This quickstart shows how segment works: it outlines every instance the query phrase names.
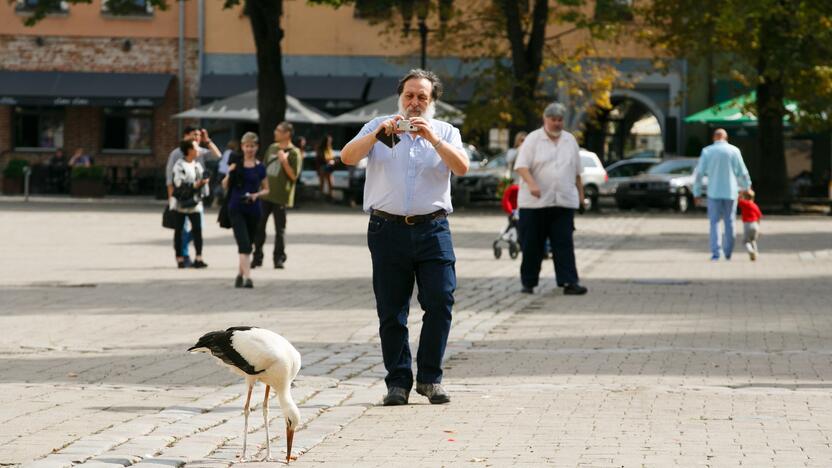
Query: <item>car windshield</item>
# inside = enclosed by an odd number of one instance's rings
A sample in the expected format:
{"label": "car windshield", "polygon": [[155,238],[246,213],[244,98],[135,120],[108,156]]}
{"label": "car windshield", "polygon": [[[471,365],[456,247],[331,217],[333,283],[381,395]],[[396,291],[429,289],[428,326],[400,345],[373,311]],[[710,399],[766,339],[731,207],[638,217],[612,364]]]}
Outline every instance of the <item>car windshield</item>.
{"label": "car windshield", "polygon": [[468,145],[466,144],[462,146],[468,156],[470,161],[480,161],[484,159],[484,156],[472,145]]}
{"label": "car windshield", "polygon": [[687,175],[692,174],[696,164],[696,160],[690,160],[678,159],[676,160],[667,160],[652,167],[646,172],[649,174],[670,174]]}
{"label": "car windshield", "polygon": [[581,163],[582,167],[586,168],[587,167],[598,167],[598,164],[594,158],[590,156],[583,156],[582,154],[581,159]]}
{"label": "car windshield", "polygon": [[484,167],[490,168],[494,168],[507,167],[506,159],[504,155],[499,155],[490,160],[486,163]]}

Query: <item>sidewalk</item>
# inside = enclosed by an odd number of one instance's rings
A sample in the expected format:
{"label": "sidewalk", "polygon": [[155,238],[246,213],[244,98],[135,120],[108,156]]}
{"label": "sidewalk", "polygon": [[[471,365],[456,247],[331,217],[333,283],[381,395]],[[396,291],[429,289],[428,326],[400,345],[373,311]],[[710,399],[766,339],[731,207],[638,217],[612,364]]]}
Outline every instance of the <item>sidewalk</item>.
{"label": "sidewalk", "polygon": [[[0,344],[0,464],[35,466],[157,466],[215,467],[232,465],[241,448],[243,384],[208,358],[183,352],[204,331],[242,324],[265,326],[285,335],[302,351],[304,365],[293,393],[305,421],[295,438],[298,466],[829,466],[832,425],[830,322],[827,300],[832,261],[828,218],[767,218],[760,262],[752,263],[738,251],[733,262],[708,263],[706,221],[696,216],[579,217],[577,237],[579,268],[591,294],[567,298],[552,290],[551,264],[543,266],[547,280],[541,294],[521,296],[516,278],[519,261],[494,260],[489,245],[503,224],[503,217],[457,214],[451,219],[458,260],[459,286],[445,379],[453,398],[451,405],[432,406],[414,392],[409,407],[378,407],[384,388],[362,215],[351,212],[297,213],[289,218],[288,270],[254,270],[256,289],[245,294],[233,290],[234,246],[227,231],[207,227],[206,271],[171,270],[169,233],[159,229],[155,213],[76,212],[52,209],[6,212],[0,206],[0,223],[20,228],[0,234],[0,251],[7,267],[0,271],[0,325],[8,332]],[[283,451],[282,416],[274,400],[270,417],[275,459]],[[256,409],[250,418],[249,455],[263,442],[262,417]],[[414,303],[411,336],[418,336],[419,309]],[[44,246],[57,236],[63,242],[54,248]]]}

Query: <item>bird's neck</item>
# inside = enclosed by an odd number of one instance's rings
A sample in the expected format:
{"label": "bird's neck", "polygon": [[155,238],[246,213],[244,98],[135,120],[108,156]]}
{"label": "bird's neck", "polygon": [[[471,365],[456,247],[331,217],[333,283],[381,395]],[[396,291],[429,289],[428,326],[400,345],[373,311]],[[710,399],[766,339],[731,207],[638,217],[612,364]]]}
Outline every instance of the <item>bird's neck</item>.
{"label": "bird's neck", "polygon": [[281,409],[285,417],[294,416],[296,421],[298,420],[299,411],[296,405],[291,396],[290,389],[288,385],[282,389],[275,389],[278,400],[280,404]]}

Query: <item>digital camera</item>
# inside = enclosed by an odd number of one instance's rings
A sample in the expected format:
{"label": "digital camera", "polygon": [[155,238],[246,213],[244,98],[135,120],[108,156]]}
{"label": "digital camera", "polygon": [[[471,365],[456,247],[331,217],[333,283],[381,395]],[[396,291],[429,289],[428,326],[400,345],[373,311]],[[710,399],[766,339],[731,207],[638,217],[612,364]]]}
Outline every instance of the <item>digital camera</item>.
{"label": "digital camera", "polygon": [[407,132],[414,132],[420,130],[416,126],[411,123],[410,120],[402,119],[397,122],[397,130]]}

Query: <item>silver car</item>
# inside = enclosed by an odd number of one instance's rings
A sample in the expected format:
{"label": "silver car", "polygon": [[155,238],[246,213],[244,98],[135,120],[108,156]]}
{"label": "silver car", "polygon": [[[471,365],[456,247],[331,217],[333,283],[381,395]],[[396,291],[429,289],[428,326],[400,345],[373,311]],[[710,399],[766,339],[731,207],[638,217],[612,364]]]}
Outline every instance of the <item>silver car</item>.
{"label": "silver car", "polygon": [[646,172],[649,168],[661,162],[661,159],[655,158],[641,158],[637,159],[628,159],[615,162],[606,168],[609,180],[600,186],[599,195],[601,199],[613,199],[619,184],[630,181],[634,177]]}

